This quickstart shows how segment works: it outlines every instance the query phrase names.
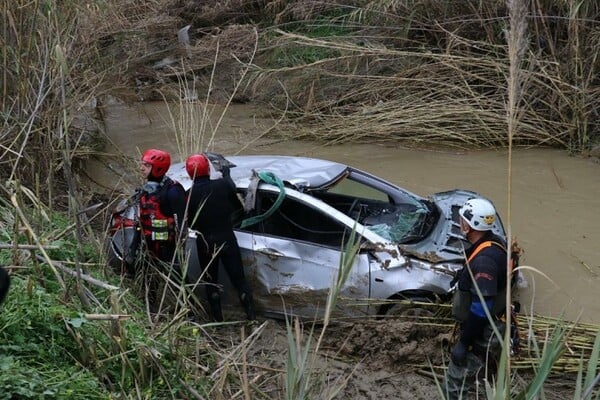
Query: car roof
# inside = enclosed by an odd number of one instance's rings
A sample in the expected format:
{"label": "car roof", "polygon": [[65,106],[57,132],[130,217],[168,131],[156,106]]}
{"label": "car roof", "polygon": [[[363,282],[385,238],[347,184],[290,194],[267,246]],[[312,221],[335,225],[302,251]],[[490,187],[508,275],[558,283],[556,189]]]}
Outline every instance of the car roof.
{"label": "car roof", "polygon": [[[230,169],[232,179],[238,188],[247,188],[254,171],[262,171],[271,172],[282,180],[298,188],[319,188],[336,181],[350,168],[346,165],[321,159],[303,157],[263,155],[255,156],[226,156],[225,158],[236,166]],[[185,163],[178,163],[172,165],[168,172],[169,176],[179,182],[187,189],[192,185],[185,169]],[[214,178],[214,171],[210,173]]]}
{"label": "car roof", "polygon": [[[297,188],[319,188],[335,182],[347,171],[352,169],[348,166],[340,163],[315,158],[288,156],[259,155],[261,156],[225,156],[226,160],[235,165],[230,168],[231,176],[237,187],[247,189],[254,170],[271,172],[277,176],[283,181],[293,185]],[[172,164],[167,173],[168,176],[182,184],[187,191],[191,187],[192,182],[187,173],[184,162]],[[378,233],[364,228],[361,234],[373,243],[384,246],[386,241]],[[336,215],[350,227],[356,224],[354,220],[331,207],[331,213]],[[210,167],[212,180],[221,176],[215,171],[212,161]],[[301,192],[305,190],[298,190],[295,196],[300,197],[307,196]],[[275,187],[265,185],[265,190],[279,190]],[[312,201],[316,201],[314,197],[309,197]],[[394,250],[395,245],[391,245]],[[330,206],[324,203],[326,207]]]}
{"label": "car roof", "polygon": [[228,157],[226,158],[237,166],[231,169],[231,176],[239,185],[248,186],[244,182],[250,179],[252,175],[252,170],[271,172],[283,181],[291,184],[296,187],[318,188],[337,180],[349,167],[339,163],[313,158],[285,156],[264,156],[238,156]]}

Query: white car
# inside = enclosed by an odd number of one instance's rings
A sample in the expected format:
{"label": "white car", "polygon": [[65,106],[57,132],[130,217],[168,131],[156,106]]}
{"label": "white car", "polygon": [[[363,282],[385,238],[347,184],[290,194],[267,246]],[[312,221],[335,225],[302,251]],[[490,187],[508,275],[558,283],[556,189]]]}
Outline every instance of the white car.
{"label": "white car", "polygon": [[[241,203],[235,217],[237,241],[241,249],[245,273],[253,290],[257,310],[267,316],[295,315],[310,318],[322,316],[329,290],[337,277],[344,246],[354,230],[360,241],[360,246],[347,280],[343,287],[335,312],[339,316],[381,315],[406,311],[406,305],[388,300],[407,299],[432,302],[449,300],[451,293],[450,283],[456,270],[462,268],[464,242],[459,229],[457,211],[467,199],[481,196],[471,191],[455,190],[435,194],[427,198],[416,195],[380,178],[347,165],[319,159],[284,156],[223,156],[208,153],[211,164],[211,176],[227,164],[241,199],[245,199],[246,211]],[[188,188],[192,185],[183,163],[171,165],[168,175]],[[227,281],[225,272],[219,274],[233,305],[237,304],[236,294]],[[114,257],[121,258],[118,251],[125,247],[120,243],[127,235],[113,235]],[[194,277],[201,271],[196,258],[191,257],[188,268]],[[497,235],[506,236],[499,216],[493,229]],[[189,240],[188,245],[193,248],[195,241]]]}

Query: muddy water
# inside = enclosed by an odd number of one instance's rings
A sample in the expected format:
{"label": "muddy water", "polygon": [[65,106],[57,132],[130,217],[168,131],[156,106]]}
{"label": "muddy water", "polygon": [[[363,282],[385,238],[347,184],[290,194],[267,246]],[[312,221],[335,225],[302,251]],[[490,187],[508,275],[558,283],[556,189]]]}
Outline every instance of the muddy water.
{"label": "muddy water", "polygon": [[[525,271],[528,287],[522,290],[521,299],[528,312],[556,317],[564,313],[567,319],[600,324],[600,303],[597,298],[600,280],[600,165],[592,160],[570,157],[563,151],[544,149],[518,149],[513,152],[510,219],[508,213],[508,167],[506,151],[420,151],[387,145],[360,144],[323,146],[312,143],[273,139],[263,134],[276,123],[270,119],[260,118],[261,109],[238,105],[229,108],[217,128],[222,109],[209,109],[210,116],[202,135],[202,148],[227,154],[277,154],[319,157],[350,164],[378,175],[420,195],[461,187],[477,191],[492,199],[524,250],[522,263],[541,272]],[[133,165],[143,150],[149,147],[158,147],[171,151],[175,162],[180,160],[173,124],[166,106],[162,104],[146,104],[133,107],[118,105],[107,106],[104,111],[107,133],[115,147],[109,148],[111,170],[94,163],[89,166],[90,175],[105,189],[115,192],[139,179],[130,174],[115,155],[125,155]],[[208,132],[215,132],[212,142]]]}

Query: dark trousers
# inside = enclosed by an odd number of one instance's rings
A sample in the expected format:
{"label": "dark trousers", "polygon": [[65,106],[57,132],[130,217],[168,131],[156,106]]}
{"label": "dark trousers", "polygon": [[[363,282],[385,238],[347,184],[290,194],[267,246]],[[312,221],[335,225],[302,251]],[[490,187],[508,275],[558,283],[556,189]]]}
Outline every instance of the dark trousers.
{"label": "dark trousers", "polygon": [[161,287],[168,288],[173,291],[175,295],[184,282],[181,271],[181,265],[177,256],[175,246],[167,244],[156,246],[151,242],[148,246],[148,253],[141,265],[143,285],[146,289],[150,308],[154,311],[158,311],[162,298],[162,294]]}
{"label": "dark trousers", "polygon": [[223,321],[220,303],[221,294],[221,290],[219,286],[219,262],[222,263],[229,278],[232,284],[237,291],[241,302],[244,307],[249,319],[255,319],[252,301],[253,301],[250,287],[246,281],[239,247],[234,236],[229,237],[227,241],[221,240],[213,240],[209,237],[204,237],[200,234],[196,240],[200,265],[205,269],[204,281],[208,283],[206,286],[206,295],[214,318],[218,321]]}
{"label": "dark trousers", "polygon": [[[476,340],[469,352],[463,365],[458,365],[450,360],[446,374],[445,381],[446,399],[451,400],[468,399],[475,383],[485,378],[492,379],[496,372],[497,367],[497,363],[500,357],[501,347],[501,342],[494,333],[493,328],[488,324],[484,330],[482,336]],[[506,326],[504,322],[496,320],[495,324],[501,336],[503,337]]]}

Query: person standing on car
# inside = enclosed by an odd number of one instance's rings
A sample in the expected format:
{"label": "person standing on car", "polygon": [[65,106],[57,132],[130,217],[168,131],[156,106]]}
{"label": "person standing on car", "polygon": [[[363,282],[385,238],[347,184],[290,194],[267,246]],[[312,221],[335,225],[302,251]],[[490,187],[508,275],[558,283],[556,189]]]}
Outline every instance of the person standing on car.
{"label": "person standing on car", "polygon": [[188,224],[197,234],[196,242],[199,261],[206,274],[206,295],[211,311],[212,317],[217,321],[223,321],[221,305],[221,291],[218,285],[218,277],[219,261],[221,261],[233,285],[238,292],[240,301],[244,308],[248,319],[255,321],[256,317],[251,290],[245,278],[240,250],[234,233],[231,219],[234,212],[240,206],[233,182],[229,175],[229,168],[223,165],[222,170],[223,178],[211,180],[209,162],[206,156],[202,154],[193,154],[186,159],[186,171],[194,183],[189,191],[188,204]]}
{"label": "person standing on car", "polygon": [[447,399],[451,400],[464,398],[475,382],[486,370],[486,360],[497,360],[501,350],[501,343],[495,335],[486,313],[488,311],[500,333],[504,335],[505,325],[500,319],[505,314],[506,304],[506,275],[507,255],[505,242],[491,231],[496,218],[496,210],[489,201],[481,198],[476,198],[467,201],[459,210],[460,228],[462,233],[471,245],[466,251],[466,264],[458,275],[458,286],[453,299],[452,315],[459,323],[458,341],[451,350],[451,357],[446,376]]}
{"label": "person standing on car", "polygon": [[[180,274],[178,258],[176,253],[184,227],[184,216],[186,204],[185,191],[182,185],[165,175],[171,164],[171,158],[168,152],[157,149],[148,149],[142,155],[140,167],[141,174],[147,180],[139,193],[139,222],[142,238],[145,243],[150,266],[159,268],[168,275],[171,271],[175,273],[174,277],[180,281]],[[156,290],[156,281],[152,279],[151,292]],[[156,297],[156,292],[150,294]]]}

